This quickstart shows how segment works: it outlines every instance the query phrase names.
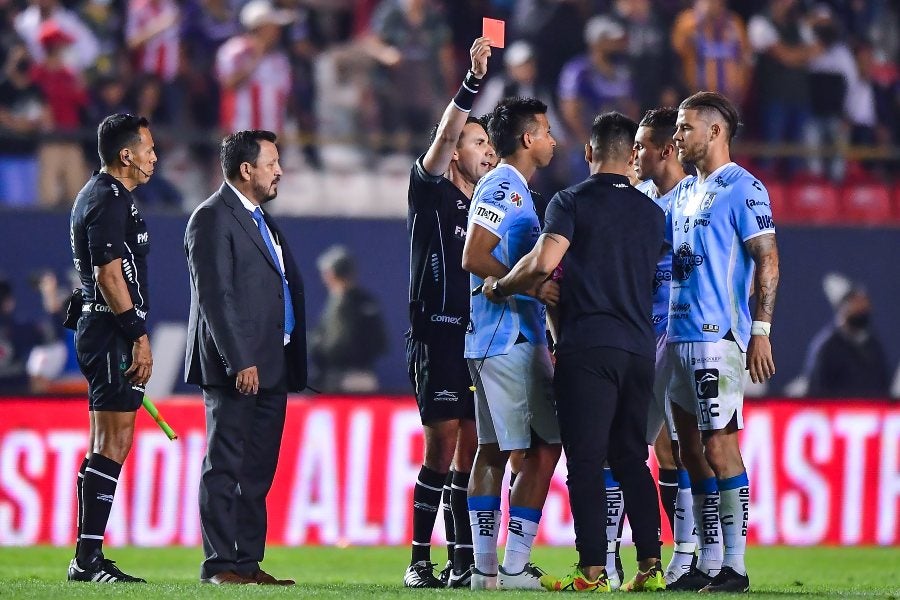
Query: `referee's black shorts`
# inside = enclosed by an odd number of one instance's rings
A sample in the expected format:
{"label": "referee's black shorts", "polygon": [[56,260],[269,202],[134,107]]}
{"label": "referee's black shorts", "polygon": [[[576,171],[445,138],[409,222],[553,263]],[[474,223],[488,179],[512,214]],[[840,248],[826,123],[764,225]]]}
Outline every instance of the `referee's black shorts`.
{"label": "referee's black shorts", "polygon": [[111,313],[85,312],[79,319],[76,334],[76,353],[79,366],[89,385],[89,410],[96,411],[135,412],[141,406],[145,391],[144,386],[132,384],[124,374],[131,365],[133,344],[121,334]]}
{"label": "referee's black shorts", "polygon": [[440,421],[462,419],[475,420],[474,392],[470,388],[472,383],[464,353],[464,334],[441,341],[424,342],[407,338],[407,355],[408,373],[416,398],[422,423],[427,424]]}

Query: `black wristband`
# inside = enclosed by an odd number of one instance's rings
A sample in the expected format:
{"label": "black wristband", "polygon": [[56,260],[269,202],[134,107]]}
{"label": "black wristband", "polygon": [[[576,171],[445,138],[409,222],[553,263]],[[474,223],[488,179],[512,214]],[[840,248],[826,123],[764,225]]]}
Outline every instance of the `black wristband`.
{"label": "black wristband", "polygon": [[466,75],[461,86],[452,101],[457,108],[464,112],[471,112],[475,97],[481,85],[481,81],[469,70]]}
{"label": "black wristband", "polygon": [[115,315],[116,322],[126,338],[133,342],[147,334],[144,320],[137,315],[136,309],[133,307],[125,312]]}

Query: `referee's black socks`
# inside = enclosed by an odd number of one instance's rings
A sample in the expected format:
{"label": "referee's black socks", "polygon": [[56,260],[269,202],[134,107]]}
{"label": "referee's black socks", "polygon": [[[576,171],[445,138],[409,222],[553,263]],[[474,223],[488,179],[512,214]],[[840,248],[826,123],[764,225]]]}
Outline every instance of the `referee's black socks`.
{"label": "referee's black socks", "polygon": [[76,483],[77,511],[77,527],[76,550],[76,556],[80,545],[84,512],[83,485],[85,473],[89,462],[89,458],[85,456],[82,461],[77,474]]}
{"label": "referee's black socks", "polygon": [[658,483],[661,501],[669,522],[671,528],[674,532],[675,522],[675,507],[678,490],[678,473],[677,469],[665,469],[659,468]]}
{"label": "referee's black socks", "polygon": [[467,490],[470,477],[470,473],[452,471],[453,477],[452,483],[451,502],[454,524],[456,542],[453,563],[454,569],[457,573],[461,573],[470,567],[474,562],[472,535],[469,516],[467,494]]}
{"label": "referee's black socks", "polygon": [[413,494],[413,534],[411,564],[431,560],[430,549],[430,542],[437,514],[441,501],[444,483],[447,477],[447,473],[438,473],[422,465],[418,475]]}
{"label": "referee's black socks", "polygon": [[79,543],[76,556],[80,565],[84,568],[95,552],[101,550],[104,535],[111,509],[122,465],[95,452],[91,456],[87,464],[83,481],[83,516]]}

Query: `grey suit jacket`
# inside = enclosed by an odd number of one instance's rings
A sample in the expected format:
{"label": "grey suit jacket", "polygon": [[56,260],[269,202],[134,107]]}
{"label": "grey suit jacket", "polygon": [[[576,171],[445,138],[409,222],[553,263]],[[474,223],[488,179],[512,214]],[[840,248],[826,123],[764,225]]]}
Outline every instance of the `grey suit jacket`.
{"label": "grey suit jacket", "polygon": [[293,304],[296,325],[291,335],[291,342],[285,347],[283,343],[284,319],[283,289],[278,266],[272,258],[252,217],[229,186],[223,183],[219,190],[194,210],[188,222],[184,242],[190,274],[191,302],[185,365],[185,382],[205,386],[234,386],[236,373],[253,365],[258,369],[260,388],[272,391],[302,391],[307,385],[307,375],[305,303],[303,283],[286,240],[273,220],[266,214],[266,223],[282,249],[286,275]]}

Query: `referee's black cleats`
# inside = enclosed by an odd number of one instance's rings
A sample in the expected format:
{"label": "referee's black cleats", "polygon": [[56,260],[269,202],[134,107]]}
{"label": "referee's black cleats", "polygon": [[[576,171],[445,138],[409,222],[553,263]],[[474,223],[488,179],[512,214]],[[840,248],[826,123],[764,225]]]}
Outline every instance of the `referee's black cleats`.
{"label": "referee's black cleats", "polygon": [[730,567],[723,567],[708,585],[699,590],[702,593],[728,592],[733,593],[744,593],[749,592],[750,583],[749,578],[746,574],[742,575],[738,573]]}
{"label": "referee's black cleats", "polygon": [[666,586],[667,591],[699,591],[712,583],[713,578],[695,567],[691,567],[691,569],[676,580]]}
{"label": "referee's black cleats", "polygon": [[435,564],[424,560],[409,565],[404,576],[403,583],[405,587],[414,588],[442,588],[446,585],[434,575],[434,570]]}
{"label": "referee's black cleats", "polygon": [[451,569],[447,583],[447,588],[462,588],[469,589],[471,584],[472,569],[475,567],[471,565],[461,572],[457,572],[456,569]]}
{"label": "referee's black cleats", "polygon": [[87,566],[80,566],[76,558],[72,558],[68,568],[68,580],[101,583],[147,583],[144,579],[128,575],[115,566],[115,561],[105,558],[101,552],[95,552]]}

